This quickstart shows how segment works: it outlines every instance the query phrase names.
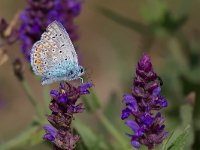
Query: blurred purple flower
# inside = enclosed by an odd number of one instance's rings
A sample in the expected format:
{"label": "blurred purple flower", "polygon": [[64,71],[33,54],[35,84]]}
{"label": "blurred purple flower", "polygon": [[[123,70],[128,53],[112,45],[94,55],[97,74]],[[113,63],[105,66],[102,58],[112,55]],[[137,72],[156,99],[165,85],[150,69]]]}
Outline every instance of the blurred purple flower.
{"label": "blurred purple flower", "polygon": [[72,150],[74,149],[76,144],[79,140],[79,135],[73,135],[71,127],[71,123],[74,118],[73,117],[74,114],[83,112],[84,111],[84,107],[82,103],[76,104],[76,103],[80,96],[84,95],[85,94],[89,94],[89,88],[92,87],[92,84],[88,82],[89,83],[84,83],[81,85],[77,87],[72,86],[70,83],[64,82],[65,83],[60,83],[60,87],[59,91],[55,90],[51,90],[50,94],[52,98],[51,102],[49,106],[49,107],[52,112],[47,118],[51,125],[45,125],[44,127],[44,131],[45,129],[46,133],[43,138],[44,138],[44,140],[50,141],[54,143],[54,148],[57,150]]}
{"label": "blurred purple flower", "polygon": [[144,54],[138,63],[136,70],[136,76],[133,81],[132,94],[127,94],[123,96],[123,101],[126,105],[125,109],[122,110],[122,117],[121,115],[122,120],[126,119],[130,116],[134,116],[135,120],[127,120],[125,124],[133,130],[134,134],[128,134],[131,138],[131,143],[134,148],[139,148],[141,143],[146,146],[150,149],[154,148],[156,144],[160,144],[166,137],[168,132],[164,131],[165,126],[164,123],[164,119],[159,111],[154,115],[153,111],[162,109],[163,107],[167,107],[167,101],[164,97],[160,95],[161,88],[161,84],[159,78],[153,69],[149,55]]}
{"label": "blurred purple flower", "polygon": [[30,50],[33,44],[40,39],[41,34],[44,32],[49,23],[53,22],[55,20],[59,21],[63,24],[67,31],[73,43],[78,37],[76,31],[77,28],[74,23],[74,18],[80,14],[81,8],[81,2],[78,0],[27,0],[28,5],[26,9],[22,12],[20,17],[22,22],[20,27],[19,30],[19,34],[21,42],[22,43],[21,48],[22,52],[27,60],[29,61],[30,57]]}

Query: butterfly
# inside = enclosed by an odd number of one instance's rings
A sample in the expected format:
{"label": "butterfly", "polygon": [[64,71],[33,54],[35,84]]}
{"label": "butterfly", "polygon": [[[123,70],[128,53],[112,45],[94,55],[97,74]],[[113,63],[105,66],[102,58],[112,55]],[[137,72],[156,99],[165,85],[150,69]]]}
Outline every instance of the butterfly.
{"label": "butterfly", "polygon": [[61,23],[57,21],[53,21],[52,23],[48,25],[45,32],[41,35],[41,39],[34,44],[31,50],[30,56],[31,64],[34,73],[42,77],[42,81],[41,84],[43,85],[50,84],[57,81],[61,81],[63,80],[68,81],[75,80],[79,78],[82,79],[81,77],[84,73],[85,72],[83,67],[78,64],[78,60],[76,52],[67,32]]}

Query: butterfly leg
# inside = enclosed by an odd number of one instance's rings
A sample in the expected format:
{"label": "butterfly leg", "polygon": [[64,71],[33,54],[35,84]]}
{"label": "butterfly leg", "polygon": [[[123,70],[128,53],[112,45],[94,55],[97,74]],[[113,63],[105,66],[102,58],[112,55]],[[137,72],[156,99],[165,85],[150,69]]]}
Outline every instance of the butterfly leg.
{"label": "butterfly leg", "polygon": [[82,85],[83,83],[83,78],[79,77],[79,80],[80,78]]}

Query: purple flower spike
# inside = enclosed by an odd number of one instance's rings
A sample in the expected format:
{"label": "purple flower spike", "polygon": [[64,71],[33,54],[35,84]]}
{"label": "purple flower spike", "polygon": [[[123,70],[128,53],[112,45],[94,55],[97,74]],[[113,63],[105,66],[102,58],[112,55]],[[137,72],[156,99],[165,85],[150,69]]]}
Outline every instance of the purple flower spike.
{"label": "purple flower spike", "polygon": [[[72,131],[71,125],[72,121],[74,118],[74,114],[83,112],[84,111],[84,107],[83,103],[76,104],[77,101],[80,96],[84,94],[89,94],[89,89],[92,85],[91,83],[85,83],[77,87],[72,86],[70,83],[64,82],[60,83],[59,90],[51,90],[50,94],[52,98],[51,102],[49,106],[49,107],[52,112],[51,114],[47,116],[48,121],[52,124],[50,125],[46,125],[45,124],[44,129],[46,133],[43,137],[44,140],[50,141],[54,143],[54,148],[57,150],[72,150],[75,148],[76,144],[79,140],[79,135],[74,135]],[[83,92],[84,91],[88,91],[87,93]]]}
{"label": "purple flower spike", "polygon": [[128,120],[127,122],[126,120],[126,125],[131,128],[134,132],[135,134],[137,132],[140,127],[139,126],[134,120]]}
{"label": "purple flower spike", "polygon": [[140,148],[140,145],[144,145],[148,147],[148,149],[154,149],[155,145],[160,144],[167,136],[167,132],[163,130],[165,127],[164,122],[164,118],[162,117],[160,112],[154,113],[155,110],[159,110],[168,105],[165,97],[160,95],[161,89],[160,76],[159,78],[153,69],[149,55],[144,54],[138,63],[136,70],[136,76],[133,80],[132,95],[125,94],[123,98],[123,102],[127,105],[122,111],[122,120],[126,119],[130,116],[132,116],[136,119],[132,120],[130,119],[126,121],[126,125],[132,129],[134,133],[133,135],[129,134],[127,135],[131,136],[131,145],[136,148]]}
{"label": "purple flower spike", "polygon": [[27,0],[28,5],[26,9],[21,13],[20,18],[22,23],[21,24],[19,30],[19,36],[22,44],[21,46],[21,50],[27,60],[30,61],[30,50],[32,46],[36,41],[40,40],[41,35],[45,30],[48,25],[49,24],[55,20],[59,21],[63,24],[67,31],[73,43],[78,37],[77,32],[77,28],[74,24],[74,18],[78,16],[79,15],[81,11],[81,7],[82,3],[78,0]]}

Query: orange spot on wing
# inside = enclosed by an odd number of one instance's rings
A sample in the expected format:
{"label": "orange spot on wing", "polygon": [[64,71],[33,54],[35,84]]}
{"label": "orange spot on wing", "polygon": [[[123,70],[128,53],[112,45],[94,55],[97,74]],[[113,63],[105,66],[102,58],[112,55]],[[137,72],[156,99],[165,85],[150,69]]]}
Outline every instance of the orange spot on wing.
{"label": "orange spot on wing", "polygon": [[40,64],[42,62],[38,59],[36,60],[35,61],[36,64]]}
{"label": "orange spot on wing", "polygon": [[40,52],[42,51],[38,48],[36,48],[36,52]]}
{"label": "orange spot on wing", "polygon": [[41,54],[37,53],[36,52],[35,57],[39,58],[41,56],[39,55]]}

